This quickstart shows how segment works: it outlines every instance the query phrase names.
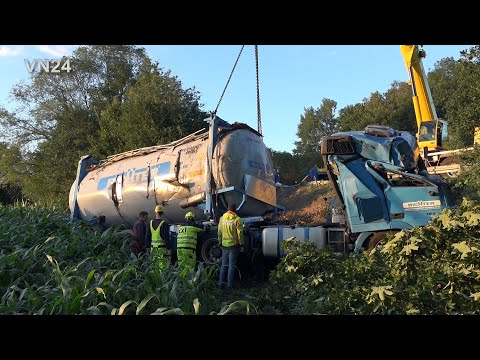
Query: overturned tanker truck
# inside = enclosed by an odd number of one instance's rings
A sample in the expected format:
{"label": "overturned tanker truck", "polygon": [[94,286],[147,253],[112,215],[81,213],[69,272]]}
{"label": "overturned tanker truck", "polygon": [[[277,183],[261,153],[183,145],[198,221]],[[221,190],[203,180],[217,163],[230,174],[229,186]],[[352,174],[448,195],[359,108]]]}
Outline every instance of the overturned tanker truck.
{"label": "overturned tanker truck", "polygon": [[387,233],[424,225],[436,214],[452,204],[447,184],[440,178],[431,176],[420,166],[418,146],[410,134],[383,127],[368,127],[364,130],[335,134],[323,138],[321,148],[329,177],[342,206],[338,211],[343,214],[343,221],[304,227],[273,224],[274,214],[284,209],[276,203],[276,191],[271,157],[259,133],[245,124],[237,123],[231,124],[214,115],[206,120],[209,127],[170,144],[139,149],[111,156],[99,162],[85,155],[79,162],[76,179],[70,191],[70,207],[73,219],[89,220],[104,215],[107,225],[122,224],[131,228],[140,210],[152,211],[156,204],[164,205],[166,217],[171,223],[170,232],[175,240],[178,227],[187,211],[195,212],[197,219],[210,226],[210,231],[200,237],[197,243],[197,259],[210,264],[219,263],[221,253],[216,236],[218,219],[226,212],[228,203],[234,202],[244,222],[244,258],[263,268],[264,258],[279,259],[284,253],[280,243],[293,236],[300,241],[313,241],[321,248],[328,245],[339,251],[358,251],[381,240]]}
{"label": "overturned tanker truck", "polygon": [[111,156],[99,162],[86,155],[79,161],[76,179],[71,188],[69,200],[72,219],[91,220],[105,215],[107,226],[122,224],[131,229],[140,211],[145,210],[151,214],[157,204],[163,205],[165,212],[164,217],[172,224],[170,230],[175,240],[178,224],[182,223],[186,212],[192,211],[197,219],[210,226],[210,231],[199,238],[197,258],[208,263],[217,263],[222,256],[216,236],[216,223],[226,210],[229,203],[237,204],[237,213],[245,222],[245,241],[244,250],[245,254],[261,253],[261,227],[267,224],[264,217],[283,209],[276,204],[276,191],[271,157],[259,133],[245,124],[239,123],[231,124],[216,116],[205,119],[210,126],[169,144],[138,149]]}

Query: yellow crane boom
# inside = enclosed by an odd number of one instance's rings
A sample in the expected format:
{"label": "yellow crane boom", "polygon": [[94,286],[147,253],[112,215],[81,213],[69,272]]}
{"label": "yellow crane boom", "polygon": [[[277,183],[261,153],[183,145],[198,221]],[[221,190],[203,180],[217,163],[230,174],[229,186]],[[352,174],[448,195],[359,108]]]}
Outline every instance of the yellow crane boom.
{"label": "yellow crane boom", "polygon": [[423,67],[422,60],[426,55],[425,50],[419,49],[418,45],[401,45],[400,50],[404,60],[409,76],[409,84],[412,89],[412,96],[418,129],[417,134],[417,139],[420,149],[428,148],[429,151],[436,151],[441,150],[442,132],[442,127],[443,123],[438,119],[429,86],[427,76]]}

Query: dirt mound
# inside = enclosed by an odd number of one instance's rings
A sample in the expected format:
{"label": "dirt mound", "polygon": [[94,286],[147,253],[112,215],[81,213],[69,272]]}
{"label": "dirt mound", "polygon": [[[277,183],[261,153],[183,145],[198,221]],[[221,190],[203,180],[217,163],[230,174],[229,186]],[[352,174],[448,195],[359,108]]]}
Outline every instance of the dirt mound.
{"label": "dirt mound", "polygon": [[284,207],[285,211],[276,218],[276,222],[280,224],[295,224],[301,226],[312,226],[323,223],[328,222],[331,212],[332,206],[335,206],[336,201],[333,189],[328,181],[319,181],[317,185],[313,182],[297,186],[281,186],[277,187],[277,204]]}

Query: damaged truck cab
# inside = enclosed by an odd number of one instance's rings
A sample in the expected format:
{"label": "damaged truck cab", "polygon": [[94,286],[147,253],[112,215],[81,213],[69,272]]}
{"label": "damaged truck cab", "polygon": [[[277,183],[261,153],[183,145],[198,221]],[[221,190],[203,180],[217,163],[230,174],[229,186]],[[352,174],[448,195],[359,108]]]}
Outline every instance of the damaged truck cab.
{"label": "damaged truck cab", "polygon": [[355,240],[355,250],[358,251],[365,243],[372,247],[388,233],[424,225],[436,214],[440,213],[444,208],[453,206],[453,202],[448,184],[440,177],[427,172],[419,154],[419,149],[415,138],[408,132],[397,131],[383,126],[369,126],[363,131],[355,131],[335,134],[323,138],[321,150],[327,169],[328,176],[340,201],[345,218],[347,234],[351,240]]}

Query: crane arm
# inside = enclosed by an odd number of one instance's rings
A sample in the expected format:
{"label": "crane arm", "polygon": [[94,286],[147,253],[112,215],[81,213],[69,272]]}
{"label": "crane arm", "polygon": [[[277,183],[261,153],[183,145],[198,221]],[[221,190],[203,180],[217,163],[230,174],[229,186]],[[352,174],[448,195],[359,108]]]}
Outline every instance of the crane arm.
{"label": "crane arm", "polygon": [[439,123],[429,86],[427,76],[424,70],[421,58],[426,56],[424,50],[419,50],[418,45],[401,45],[400,50],[404,60],[409,76],[409,84],[412,89],[412,98],[415,112],[418,131],[417,138],[420,148],[426,147],[430,150],[440,150],[441,137],[438,140],[438,131]]}

